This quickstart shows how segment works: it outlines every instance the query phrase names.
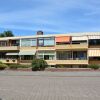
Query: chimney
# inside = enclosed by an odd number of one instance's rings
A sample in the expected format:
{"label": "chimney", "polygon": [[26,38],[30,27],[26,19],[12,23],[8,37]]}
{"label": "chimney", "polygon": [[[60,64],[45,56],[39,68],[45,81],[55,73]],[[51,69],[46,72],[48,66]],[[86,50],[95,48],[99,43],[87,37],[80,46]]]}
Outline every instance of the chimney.
{"label": "chimney", "polygon": [[43,31],[37,31],[37,35],[43,35]]}

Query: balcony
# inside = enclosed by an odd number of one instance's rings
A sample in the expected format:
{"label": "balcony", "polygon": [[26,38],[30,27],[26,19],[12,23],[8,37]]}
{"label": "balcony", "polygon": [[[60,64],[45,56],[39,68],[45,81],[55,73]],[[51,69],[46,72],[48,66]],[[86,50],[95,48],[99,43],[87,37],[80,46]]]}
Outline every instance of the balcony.
{"label": "balcony", "polygon": [[56,45],[55,48],[57,50],[78,50],[76,49],[80,50],[84,50],[88,49],[88,45],[86,44],[67,44],[69,45],[65,44],[67,45]]}
{"label": "balcony", "polygon": [[88,60],[47,60],[45,61],[49,64],[47,65],[54,65],[58,64],[59,66],[59,64],[64,65],[64,64],[67,65],[88,65]]}
{"label": "balcony", "polygon": [[28,64],[32,63],[32,60],[20,60],[20,63],[23,64]]}
{"label": "balcony", "polygon": [[[20,63],[23,64],[28,64],[32,63],[32,60],[20,60]],[[46,60],[47,64],[50,65],[55,65],[55,60]]]}
{"label": "balcony", "polygon": [[7,64],[17,64],[18,62],[18,60],[16,59],[0,59],[1,62]]}
{"label": "balcony", "polygon": [[89,45],[89,48],[100,48],[100,45]]}
{"label": "balcony", "polygon": [[27,47],[22,46],[21,48],[20,46],[20,50],[23,51],[27,51],[36,50],[36,47],[29,47],[31,46]]}
{"label": "balcony", "polygon": [[74,65],[87,65],[88,64],[88,60],[55,60],[56,65],[57,64],[61,64]]}
{"label": "balcony", "polygon": [[[62,64],[71,65],[88,65],[88,60],[44,60],[46,61],[48,65],[54,65],[59,64],[64,65]],[[25,64],[29,64],[33,61],[31,60],[21,60],[20,63]]]}
{"label": "balcony", "polygon": [[46,60],[47,64],[50,65],[55,65],[55,63],[56,65],[55,60]]}
{"label": "balcony", "polygon": [[55,47],[50,47],[44,46],[46,47],[39,47],[36,49],[41,50],[55,50]]}
{"label": "balcony", "polygon": [[89,64],[100,64],[100,61],[96,60],[91,60],[90,59]]}
{"label": "balcony", "polygon": [[19,46],[3,46],[5,47],[0,47],[0,51],[12,51],[19,50]]}

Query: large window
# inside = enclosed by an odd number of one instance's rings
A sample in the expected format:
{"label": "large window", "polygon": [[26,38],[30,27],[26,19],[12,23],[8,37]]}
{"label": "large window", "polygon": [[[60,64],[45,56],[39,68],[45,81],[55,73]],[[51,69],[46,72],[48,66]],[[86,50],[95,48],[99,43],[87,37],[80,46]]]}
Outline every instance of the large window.
{"label": "large window", "polygon": [[22,39],[21,42],[21,46],[36,46],[37,44],[36,39]]}
{"label": "large window", "polygon": [[6,57],[6,53],[4,52],[5,53],[1,52],[0,52],[0,59],[5,59]]}
{"label": "large window", "polygon": [[54,38],[44,38],[44,46],[54,46],[55,43]]}
{"label": "large window", "polygon": [[55,52],[51,51],[41,51],[39,52],[38,53],[38,57],[39,59],[50,60],[54,60],[55,58]]}
{"label": "large window", "polygon": [[12,40],[12,44],[10,45],[15,46],[19,46],[19,40]]}
{"label": "large window", "polygon": [[87,52],[85,51],[73,51],[73,59],[76,60],[86,60],[87,58]]}
{"label": "large window", "polygon": [[2,47],[3,46],[7,46],[7,41],[0,41],[0,46]]}
{"label": "large window", "polygon": [[87,58],[87,52],[85,51],[57,51],[57,60],[73,60],[71,59],[78,60],[86,60]]}
{"label": "large window", "polygon": [[89,60],[94,61],[100,61],[100,57],[90,57]]}
{"label": "large window", "polygon": [[70,60],[72,57],[72,52],[70,51],[58,51],[57,54],[57,60]]}
{"label": "large window", "polygon": [[38,46],[54,46],[55,44],[55,42],[54,37],[49,37],[47,38],[38,38]]}
{"label": "large window", "polygon": [[89,45],[100,45],[100,39],[90,39],[89,41]]}

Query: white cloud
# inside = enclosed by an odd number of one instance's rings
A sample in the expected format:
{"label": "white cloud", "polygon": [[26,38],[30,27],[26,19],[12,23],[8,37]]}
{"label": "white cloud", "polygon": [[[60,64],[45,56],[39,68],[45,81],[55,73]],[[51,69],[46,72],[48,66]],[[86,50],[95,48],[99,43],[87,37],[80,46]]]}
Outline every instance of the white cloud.
{"label": "white cloud", "polygon": [[[89,17],[93,15],[97,15],[99,14],[100,6],[98,5],[100,2],[96,0],[95,1],[93,0],[43,0],[41,1],[42,3],[43,1],[42,6],[40,2],[40,0],[37,1],[38,3],[36,7],[34,7],[34,0],[30,0],[30,2],[31,3],[33,3],[33,7],[32,8],[24,9],[20,11],[13,11],[15,10],[8,12],[4,13],[0,13],[0,26],[2,27],[15,29],[32,30],[38,30],[40,28],[44,29],[44,30],[52,32],[53,31],[65,32],[65,31],[69,29],[70,31],[71,29],[75,30],[74,27],[79,25],[77,24],[80,22],[87,21],[93,21],[93,20],[91,17],[90,20],[89,19]],[[84,10],[83,14],[84,15],[80,17],[82,18],[76,19],[72,19],[67,17],[68,12],[72,11],[70,10],[74,10],[77,9],[82,9]],[[26,23],[30,23],[30,26],[26,25],[23,24]],[[66,12],[66,15],[63,15],[63,12]],[[79,16],[77,12],[76,16]],[[49,26],[51,27],[46,27],[46,25]],[[72,16],[75,16],[73,13]],[[29,2],[28,0],[25,1],[28,2]],[[24,0],[20,0],[23,1],[24,3]],[[17,26],[16,24],[17,22]],[[19,2],[20,4],[20,1]]]}

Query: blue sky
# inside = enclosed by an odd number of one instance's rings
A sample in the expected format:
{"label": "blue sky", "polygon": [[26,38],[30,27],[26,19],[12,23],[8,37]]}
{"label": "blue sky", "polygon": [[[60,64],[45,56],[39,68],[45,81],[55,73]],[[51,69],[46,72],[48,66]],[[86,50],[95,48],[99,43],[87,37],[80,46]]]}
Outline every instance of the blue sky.
{"label": "blue sky", "polygon": [[36,33],[36,31],[41,30],[42,30],[46,33],[45,34],[65,33],[72,32],[96,32],[100,31],[100,0],[0,0],[0,32],[2,32],[5,30],[12,30],[13,32],[16,36],[27,35],[32,35]]}

